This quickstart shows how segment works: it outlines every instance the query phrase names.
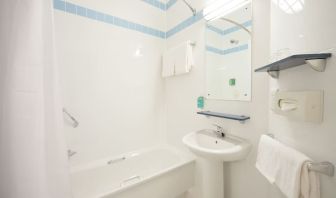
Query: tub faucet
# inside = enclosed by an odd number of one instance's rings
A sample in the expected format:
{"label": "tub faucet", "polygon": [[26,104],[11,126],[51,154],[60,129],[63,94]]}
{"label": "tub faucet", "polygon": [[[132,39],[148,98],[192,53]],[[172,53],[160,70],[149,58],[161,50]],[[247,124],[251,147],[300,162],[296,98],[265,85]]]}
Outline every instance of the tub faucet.
{"label": "tub faucet", "polygon": [[70,149],[68,151],[68,157],[69,159],[76,154],[77,154],[77,152]]}
{"label": "tub faucet", "polygon": [[225,132],[223,128],[224,127],[219,126],[221,125],[214,124],[212,125],[216,126],[216,128],[218,129],[214,130],[214,132],[218,137],[223,138],[225,137]]}

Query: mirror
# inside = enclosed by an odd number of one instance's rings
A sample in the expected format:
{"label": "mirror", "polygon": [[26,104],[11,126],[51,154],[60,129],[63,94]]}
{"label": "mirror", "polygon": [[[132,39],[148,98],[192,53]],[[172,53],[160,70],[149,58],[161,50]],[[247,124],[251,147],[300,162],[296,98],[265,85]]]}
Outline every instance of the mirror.
{"label": "mirror", "polygon": [[208,99],[232,100],[245,101],[251,101],[251,49],[252,11],[251,2],[250,2],[219,17],[206,23],[206,38],[205,42],[206,48],[205,52],[206,56],[206,95]]}

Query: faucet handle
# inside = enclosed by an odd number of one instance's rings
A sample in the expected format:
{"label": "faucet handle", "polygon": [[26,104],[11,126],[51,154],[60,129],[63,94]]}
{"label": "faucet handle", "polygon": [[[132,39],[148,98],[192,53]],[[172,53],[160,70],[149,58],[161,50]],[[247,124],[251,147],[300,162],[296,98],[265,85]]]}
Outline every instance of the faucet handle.
{"label": "faucet handle", "polygon": [[215,124],[212,124],[217,127],[217,130],[215,131],[217,135],[220,135],[220,137],[225,137],[225,135],[223,127],[219,125]]}

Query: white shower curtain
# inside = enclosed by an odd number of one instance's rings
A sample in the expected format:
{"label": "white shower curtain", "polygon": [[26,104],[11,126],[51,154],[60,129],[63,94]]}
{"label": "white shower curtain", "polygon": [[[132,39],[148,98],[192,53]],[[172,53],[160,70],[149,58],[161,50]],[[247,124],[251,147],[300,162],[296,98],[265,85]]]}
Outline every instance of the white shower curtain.
{"label": "white shower curtain", "polygon": [[53,27],[53,19],[52,0],[0,0],[0,198],[70,198],[71,194],[68,179],[68,169],[66,151],[62,128],[62,108],[59,97],[57,78],[57,70],[54,58]]}

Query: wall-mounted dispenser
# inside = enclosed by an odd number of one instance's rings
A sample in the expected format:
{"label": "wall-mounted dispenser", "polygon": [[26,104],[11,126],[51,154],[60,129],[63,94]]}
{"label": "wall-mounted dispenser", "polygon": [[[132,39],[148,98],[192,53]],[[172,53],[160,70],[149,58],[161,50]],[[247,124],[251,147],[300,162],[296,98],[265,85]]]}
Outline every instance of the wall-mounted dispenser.
{"label": "wall-mounted dispenser", "polygon": [[291,91],[275,91],[272,95],[272,110],[276,113],[287,117],[292,120],[308,122],[319,123],[323,122],[323,91],[295,91],[297,92]]}

